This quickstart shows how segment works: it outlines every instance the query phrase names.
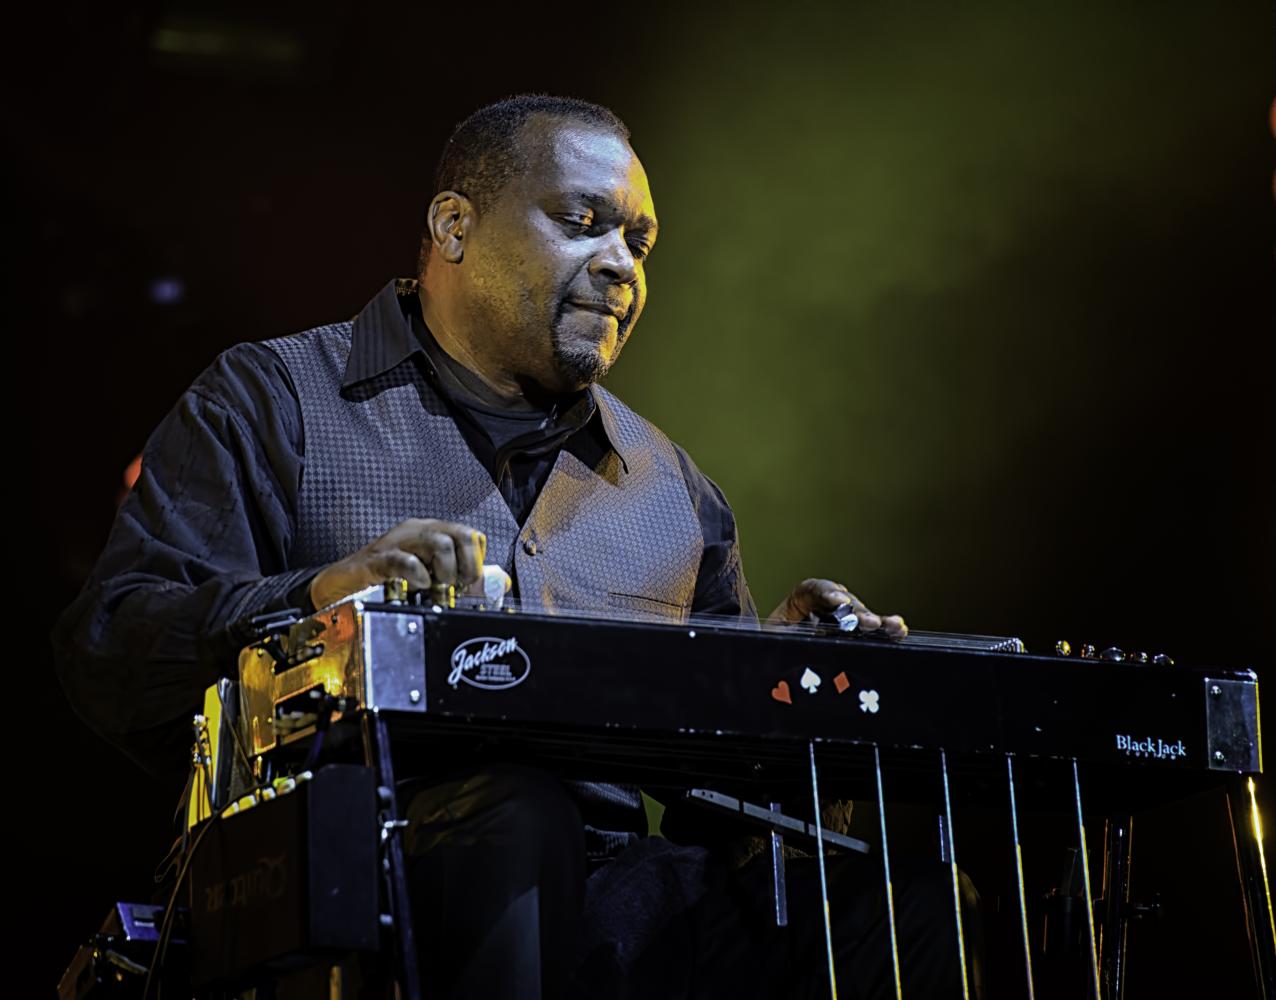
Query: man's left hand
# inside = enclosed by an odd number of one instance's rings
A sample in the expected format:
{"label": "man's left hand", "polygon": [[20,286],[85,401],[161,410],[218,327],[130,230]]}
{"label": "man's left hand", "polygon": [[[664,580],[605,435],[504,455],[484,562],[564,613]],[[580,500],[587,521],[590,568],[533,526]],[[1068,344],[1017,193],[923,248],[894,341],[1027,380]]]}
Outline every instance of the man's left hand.
{"label": "man's left hand", "polygon": [[872,611],[843,585],[827,579],[809,578],[798,584],[786,598],[767,618],[767,624],[784,624],[818,621],[820,616],[829,614],[839,606],[850,604],[858,619],[858,631],[874,632],[880,629],[883,635],[892,638],[902,638],[907,635],[909,629],[900,615],[881,616]]}

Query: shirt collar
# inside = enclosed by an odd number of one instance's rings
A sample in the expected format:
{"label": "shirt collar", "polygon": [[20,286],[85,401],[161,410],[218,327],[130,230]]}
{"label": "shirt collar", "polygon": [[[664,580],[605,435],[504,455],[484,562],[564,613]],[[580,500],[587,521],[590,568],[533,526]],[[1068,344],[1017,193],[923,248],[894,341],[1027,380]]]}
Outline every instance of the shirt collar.
{"label": "shirt collar", "polygon": [[[411,312],[417,301],[418,283],[415,279],[399,278],[388,282],[353,320],[350,352],[342,382],[342,389],[389,371],[417,353],[426,354],[411,325]],[[608,444],[620,459],[627,472],[629,463],[618,445],[620,438],[607,394],[600,392],[594,384],[586,388],[594,405],[595,419],[599,421]]]}
{"label": "shirt collar", "polygon": [[350,352],[342,383],[343,390],[357,383],[387,372],[422,349],[413,332],[402,299],[416,296],[417,282],[412,279],[396,279],[389,282],[359,313],[353,320]]}

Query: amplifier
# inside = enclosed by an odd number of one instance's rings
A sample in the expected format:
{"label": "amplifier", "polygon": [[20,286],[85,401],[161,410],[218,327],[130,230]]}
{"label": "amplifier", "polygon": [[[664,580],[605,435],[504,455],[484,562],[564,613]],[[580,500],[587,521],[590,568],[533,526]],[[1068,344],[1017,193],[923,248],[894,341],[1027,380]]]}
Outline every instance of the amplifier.
{"label": "amplifier", "polygon": [[373,769],[335,763],[317,770],[292,791],[247,809],[210,820],[211,827],[198,830],[199,841],[191,861],[188,890],[193,986],[227,983],[263,973],[282,973],[354,950],[376,951],[379,941],[377,798]]}

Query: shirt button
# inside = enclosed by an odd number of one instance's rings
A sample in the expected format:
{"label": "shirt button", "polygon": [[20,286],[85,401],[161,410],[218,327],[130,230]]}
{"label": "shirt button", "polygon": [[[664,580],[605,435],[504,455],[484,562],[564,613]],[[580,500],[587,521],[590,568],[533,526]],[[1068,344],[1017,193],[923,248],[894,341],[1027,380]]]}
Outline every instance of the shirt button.
{"label": "shirt button", "polygon": [[538,551],[537,543],[532,539],[524,539],[523,546],[524,551],[530,556],[535,556]]}

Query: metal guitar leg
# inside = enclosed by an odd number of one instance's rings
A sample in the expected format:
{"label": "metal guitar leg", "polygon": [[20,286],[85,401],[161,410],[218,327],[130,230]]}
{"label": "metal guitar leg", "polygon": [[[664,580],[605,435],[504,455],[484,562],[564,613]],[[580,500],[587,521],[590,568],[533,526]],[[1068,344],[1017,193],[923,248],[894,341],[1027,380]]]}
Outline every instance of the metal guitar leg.
{"label": "metal guitar leg", "polygon": [[1029,930],[1021,846],[1019,836],[1017,810],[1017,800],[1015,791],[1013,761],[1011,754],[1006,754],[1010,813],[1015,860],[1016,877],[1021,933],[1024,952],[1024,963],[1028,1000],[1035,1000],[1034,982],[1032,968],[1032,948]]}
{"label": "metal guitar leg", "polygon": [[388,731],[385,721],[375,709],[363,717],[363,731],[365,755],[377,774],[384,873],[386,877],[395,945],[395,965],[398,988],[396,995],[401,1000],[421,1000],[421,990],[411,911],[406,878],[405,853],[401,834],[407,823],[399,817]]}
{"label": "metal guitar leg", "polygon": [[[783,850],[783,836],[773,828],[768,835],[771,858],[771,877],[773,901],[773,913],[775,925],[780,928],[788,925],[787,910],[787,895],[785,873],[785,862]],[[781,812],[781,803],[772,801],[768,804],[772,812]]]}
{"label": "metal guitar leg", "polygon": [[873,749],[881,838],[886,901],[889,926],[894,989],[896,1000],[902,1000],[902,983],[898,947],[897,932],[887,834],[887,824],[883,788],[880,748],[875,745]]}
{"label": "metal guitar leg", "polygon": [[1105,825],[1105,839],[1102,884],[1104,911],[1100,932],[1099,960],[1101,982],[1104,1000],[1122,1000],[1124,993],[1130,894],[1130,877],[1132,854],[1132,816],[1124,814],[1107,818]]}
{"label": "metal guitar leg", "polygon": [[1101,1000],[1102,996],[1099,974],[1098,951],[1094,915],[1094,903],[1091,886],[1089,862],[1077,761],[1074,757],[1072,761],[1073,788],[1074,792],[1079,848],[1082,865],[1084,900],[1087,920],[1091,987],[1094,1000]]}
{"label": "metal guitar leg", "polygon": [[1276,998],[1276,924],[1273,919],[1273,906],[1265,852],[1263,820],[1258,809],[1256,778],[1237,776],[1228,780],[1227,800],[1237,867],[1245,913],[1246,927],[1254,976],[1261,997]]}
{"label": "metal guitar leg", "polygon": [[823,918],[827,955],[831,1000],[837,1000],[837,987],[834,952],[831,925],[831,917],[825,863],[825,850],[822,827],[821,804],[819,793],[814,741],[808,741],[809,758],[814,817],[816,832],[818,869],[820,878]]}
{"label": "metal guitar leg", "polygon": [[955,855],[955,846],[946,752],[941,749],[940,758],[944,797],[944,843],[942,851],[950,867],[952,884],[957,947],[961,980],[962,998],[969,999],[969,979],[963,929],[959,871]]}

